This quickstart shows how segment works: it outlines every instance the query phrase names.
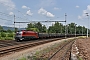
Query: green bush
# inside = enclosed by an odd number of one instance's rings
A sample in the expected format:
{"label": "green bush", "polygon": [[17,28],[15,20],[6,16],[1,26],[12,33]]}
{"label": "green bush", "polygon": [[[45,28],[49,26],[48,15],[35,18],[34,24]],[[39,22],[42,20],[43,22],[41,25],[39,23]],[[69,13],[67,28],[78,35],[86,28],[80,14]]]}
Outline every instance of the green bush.
{"label": "green bush", "polygon": [[1,41],[1,37],[0,35],[0,39]]}
{"label": "green bush", "polygon": [[13,33],[8,33],[7,37],[13,37]]}
{"label": "green bush", "polygon": [[11,37],[5,37],[4,40],[13,40],[13,38]]}
{"label": "green bush", "polygon": [[0,40],[5,40],[5,38],[3,37],[1,37]]}
{"label": "green bush", "polygon": [[24,58],[18,59],[19,60],[26,60],[26,58],[22,57]]}
{"label": "green bush", "polygon": [[1,32],[1,37],[6,37],[6,34],[3,32]]}
{"label": "green bush", "polygon": [[0,39],[1,37],[1,32],[0,34]]}
{"label": "green bush", "polygon": [[14,39],[14,35],[16,34],[12,33],[0,32],[0,40],[13,40]]}

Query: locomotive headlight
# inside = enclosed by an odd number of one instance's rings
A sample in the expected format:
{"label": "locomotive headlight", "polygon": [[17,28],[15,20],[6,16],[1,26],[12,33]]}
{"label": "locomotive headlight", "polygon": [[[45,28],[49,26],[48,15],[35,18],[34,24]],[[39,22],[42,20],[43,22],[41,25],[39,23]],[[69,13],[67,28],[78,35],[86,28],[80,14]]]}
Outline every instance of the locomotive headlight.
{"label": "locomotive headlight", "polygon": [[19,33],[22,34],[22,31]]}
{"label": "locomotive headlight", "polygon": [[22,38],[19,40],[24,40]]}
{"label": "locomotive headlight", "polygon": [[22,40],[24,40],[24,38],[19,39]]}

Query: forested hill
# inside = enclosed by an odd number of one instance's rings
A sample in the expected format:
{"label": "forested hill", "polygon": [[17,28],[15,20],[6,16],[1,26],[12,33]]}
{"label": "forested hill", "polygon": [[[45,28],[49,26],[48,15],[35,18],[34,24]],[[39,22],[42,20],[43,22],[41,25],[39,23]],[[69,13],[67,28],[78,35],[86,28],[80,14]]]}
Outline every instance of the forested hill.
{"label": "forested hill", "polygon": [[3,26],[1,27],[5,30],[11,29],[9,30],[14,30],[14,28],[12,27]]}
{"label": "forested hill", "polygon": [[[13,31],[14,29],[14,27],[3,26],[1,27],[5,30],[8,30],[9,29]],[[24,30],[23,29],[25,30],[25,28],[20,28],[20,30]]]}

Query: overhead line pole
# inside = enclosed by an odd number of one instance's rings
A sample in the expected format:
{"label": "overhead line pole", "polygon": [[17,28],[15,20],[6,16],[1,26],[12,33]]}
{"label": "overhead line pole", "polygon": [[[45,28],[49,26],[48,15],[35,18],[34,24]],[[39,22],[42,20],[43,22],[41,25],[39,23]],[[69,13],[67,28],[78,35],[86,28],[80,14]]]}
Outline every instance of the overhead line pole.
{"label": "overhead line pole", "polygon": [[15,14],[14,16],[14,33],[15,31]]}
{"label": "overhead line pole", "polygon": [[75,24],[75,39],[76,37],[76,25],[78,24]]}
{"label": "overhead line pole", "polygon": [[82,27],[82,37],[83,35],[83,25]]}
{"label": "overhead line pole", "polygon": [[65,12],[65,40],[66,38],[66,34],[67,36],[66,31],[66,18],[67,16]]}
{"label": "overhead line pole", "polygon": [[[15,14],[14,16],[14,25],[13,23],[14,27],[14,31],[13,36],[15,33]],[[13,37],[14,39],[14,36]]]}
{"label": "overhead line pole", "polygon": [[87,37],[88,39],[88,34],[89,22],[89,14],[87,12],[86,15],[88,18],[88,22],[87,33]]}

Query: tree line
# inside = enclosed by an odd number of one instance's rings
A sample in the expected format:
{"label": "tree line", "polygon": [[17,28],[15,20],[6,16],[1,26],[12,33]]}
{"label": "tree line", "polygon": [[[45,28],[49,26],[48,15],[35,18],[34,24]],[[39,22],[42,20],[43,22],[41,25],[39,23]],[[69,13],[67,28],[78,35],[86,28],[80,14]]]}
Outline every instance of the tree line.
{"label": "tree line", "polygon": [[[86,34],[87,32],[87,28],[84,26],[79,26],[81,25],[77,26],[77,24],[73,23],[72,23],[65,25],[61,24],[63,23],[55,22],[55,24],[53,24],[50,26],[48,27],[50,28],[46,28],[46,26],[41,24],[40,22],[37,23],[31,23],[27,24],[26,30],[30,30],[42,33],[59,33],[64,34],[65,33],[65,29],[66,29],[66,33],[69,34],[75,34],[75,31],[77,35],[78,34]],[[90,34],[90,29],[89,32]],[[76,31],[75,30],[76,28]]]}
{"label": "tree line", "polygon": [[[66,33],[69,34],[75,34],[75,28],[76,30],[76,34],[86,34],[87,32],[87,28],[84,26],[79,26],[81,25],[77,26],[77,24],[73,23],[67,24],[66,26],[61,23],[57,22],[54,23],[56,24],[53,24],[47,28],[46,26],[39,22],[37,23],[31,23],[27,24],[26,30],[31,30],[36,32],[45,33],[59,33],[64,34],[65,33],[65,29],[66,29]],[[9,32],[9,33],[13,32],[18,31],[18,28],[15,28],[15,31],[9,30],[11,29],[5,30],[3,29],[1,25],[0,27],[0,32]],[[88,29],[89,31],[90,34],[90,29]]]}

